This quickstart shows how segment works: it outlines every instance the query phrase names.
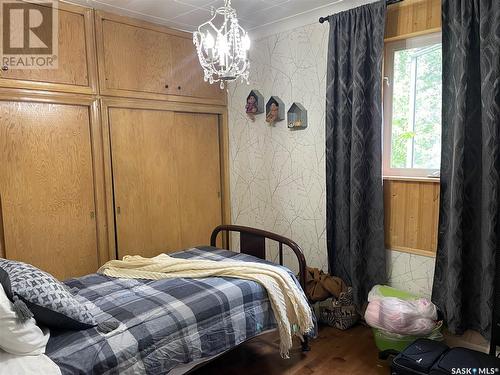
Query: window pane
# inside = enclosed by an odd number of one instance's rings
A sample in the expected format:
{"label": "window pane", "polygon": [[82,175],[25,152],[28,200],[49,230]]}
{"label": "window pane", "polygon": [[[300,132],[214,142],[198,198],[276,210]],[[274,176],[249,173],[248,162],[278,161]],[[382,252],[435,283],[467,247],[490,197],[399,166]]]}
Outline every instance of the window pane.
{"label": "window pane", "polygon": [[410,95],[410,79],[411,73],[410,54],[410,50],[395,51],[394,63],[392,119],[392,136],[391,167],[396,168],[404,168],[411,164],[408,152],[408,142],[413,136],[413,132],[410,131],[409,113]]}
{"label": "window pane", "polygon": [[391,168],[407,168],[440,169],[441,112],[441,84],[442,80],[441,61],[441,44],[437,44],[423,47],[396,51],[394,57],[394,63],[391,148]]}

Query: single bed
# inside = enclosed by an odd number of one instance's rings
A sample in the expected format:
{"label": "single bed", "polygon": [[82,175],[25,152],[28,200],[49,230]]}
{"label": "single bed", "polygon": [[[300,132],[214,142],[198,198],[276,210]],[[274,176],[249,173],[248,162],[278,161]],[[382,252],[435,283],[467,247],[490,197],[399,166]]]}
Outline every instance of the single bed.
{"label": "single bed", "polygon": [[[60,369],[63,374],[149,374],[184,373],[262,333],[275,328],[276,324],[266,290],[258,283],[241,279],[214,277],[202,279],[171,279],[157,280],[117,279],[97,274],[93,274],[64,282],[81,301],[89,305],[98,320],[104,321],[114,317],[121,325],[109,334],[102,334],[96,329],[77,331],[52,331],[46,354]],[[246,227],[226,225],[217,227],[211,236],[211,246],[193,248],[170,255],[174,257],[189,259],[201,259],[221,261],[236,260],[255,262],[265,262],[265,239],[279,242],[279,262],[282,267],[284,245],[291,249],[297,257],[299,267],[298,282],[304,288],[306,266],[305,259],[299,246],[287,238],[268,232]],[[215,248],[217,236],[221,232],[240,232],[240,253]],[[308,350],[307,339],[303,343],[303,350]]]}

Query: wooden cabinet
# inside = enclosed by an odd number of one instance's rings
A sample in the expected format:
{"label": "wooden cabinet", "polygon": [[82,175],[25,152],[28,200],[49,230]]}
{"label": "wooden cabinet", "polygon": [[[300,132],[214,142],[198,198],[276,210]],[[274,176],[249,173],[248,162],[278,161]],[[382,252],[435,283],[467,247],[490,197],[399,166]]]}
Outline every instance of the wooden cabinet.
{"label": "wooden cabinet", "polygon": [[219,130],[218,116],[214,114],[191,114],[164,110],[121,108],[109,108],[108,114],[114,193],[117,247],[118,258],[128,255],[154,256],[164,252],[170,252],[189,247],[208,243],[212,229],[222,223]]}
{"label": "wooden cabinet", "polygon": [[220,89],[218,85],[211,85],[203,81],[203,72],[199,64],[191,34],[168,29],[163,27],[102,12],[97,12],[96,18],[97,46],[98,51],[100,92],[105,95],[190,102],[197,102],[213,104],[225,104],[226,99],[225,91]]}
{"label": "wooden cabinet", "polygon": [[63,103],[36,101],[18,101],[3,97],[0,101],[0,206],[0,256],[33,264],[62,279],[95,272],[99,264],[99,240],[98,225],[105,226],[97,215],[98,205],[95,195],[96,188],[95,183],[93,144],[91,134],[95,116],[94,111],[96,107],[91,100],[78,104],[67,101]]}
{"label": "wooden cabinet", "polygon": [[129,254],[153,255],[208,243],[213,227],[229,220],[228,181],[227,164],[228,142],[226,95],[218,86],[205,84],[190,34],[131,19],[61,2],[58,9],[59,37],[57,69],[7,70],[0,73],[0,256],[34,264],[61,279],[92,273],[107,260]]}
{"label": "wooden cabinet", "polygon": [[57,69],[16,69],[0,70],[0,86],[5,87],[71,92],[91,94],[97,92],[97,78],[96,59],[94,39],[93,10],[91,9],[60,2],[58,10],[58,34]]}

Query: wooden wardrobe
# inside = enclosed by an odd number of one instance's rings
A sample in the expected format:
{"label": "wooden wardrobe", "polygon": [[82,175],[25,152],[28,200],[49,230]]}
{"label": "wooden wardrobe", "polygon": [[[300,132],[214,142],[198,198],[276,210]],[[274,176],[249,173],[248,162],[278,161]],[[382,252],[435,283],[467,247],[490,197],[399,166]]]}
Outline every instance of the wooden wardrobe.
{"label": "wooden wardrobe", "polygon": [[59,68],[51,71],[7,70],[0,72],[0,205],[0,256],[33,264],[63,279],[95,272],[105,261],[129,254],[149,256],[209,243],[210,232],[215,226],[229,221],[227,158],[227,113],[225,92],[205,82],[189,34],[136,20],[65,3],[59,3]]}

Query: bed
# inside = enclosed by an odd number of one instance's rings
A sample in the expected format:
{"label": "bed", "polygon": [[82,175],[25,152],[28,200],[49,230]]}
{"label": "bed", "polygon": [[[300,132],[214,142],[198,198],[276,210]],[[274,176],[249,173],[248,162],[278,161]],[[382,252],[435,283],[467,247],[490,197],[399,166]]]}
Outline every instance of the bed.
{"label": "bed", "polygon": [[[47,347],[46,355],[58,366],[62,374],[163,374],[170,373],[177,374],[189,372],[221,354],[262,333],[274,329],[276,325],[267,293],[263,287],[256,282],[238,279],[217,277],[201,279],[169,279],[159,280],[115,279],[96,273],[64,282],[81,301],[89,305],[97,319],[106,320],[112,317],[120,323],[117,329],[107,334],[100,333],[96,328],[79,331],[52,331]],[[224,225],[216,228],[211,235],[211,246],[193,248],[169,255],[175,257],[189,259],[203,259],[221,261],[236,260],[256,262],[265,262],[265,239],[276,241],[279,247],[279,263],[282,268],[284,245],[295,254],[299,265],[298,282],[304,289],[306,266],[305,258],[299,246],[287,238],[268,232],[243,226]],[[240,232],[240,253],[214,247],[220,232]],[[309,351],[307,337],[302,343],[302,350]]]}

